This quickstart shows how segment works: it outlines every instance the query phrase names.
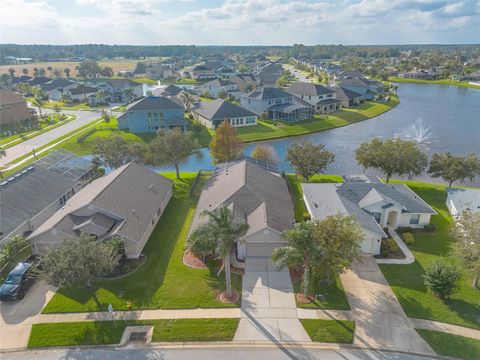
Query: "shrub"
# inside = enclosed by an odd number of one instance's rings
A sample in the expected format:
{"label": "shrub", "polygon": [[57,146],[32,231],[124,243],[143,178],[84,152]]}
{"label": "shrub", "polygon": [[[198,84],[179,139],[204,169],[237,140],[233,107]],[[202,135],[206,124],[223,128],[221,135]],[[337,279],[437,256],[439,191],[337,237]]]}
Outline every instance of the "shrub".
{"label": "shrub", "polygon": [[406,233],[403,233],[403,239],[406,245],[410,246],[414,244],[415,243],[415,239],[412,233],[408,232],[404,232]]}
{"label": "shrub", "polygon": [[393,254],[397,254],[401,252],[401,250],[397,243],[394,239],[390,238],[389,238],[385,240],[385,244],[388,251]]}
{"label": "shrub", "polygon": [[311,220],[311,216],[308,212],[304,212],[303,215],[303,220],[306,221],[307,221]]}
{"label": "shrub", "polygon": [[440,260],[436,260],[427,268],[423,276],[425,286],[437,297],[443,300],[448,298],[457,290],[460,274],[455,266],[444,262]]}
{"label": "shrub", "polygon": [[436,226],[433,224],[428,224],[424,226],[424,230],[428,232],[434,232],[436,230]]}

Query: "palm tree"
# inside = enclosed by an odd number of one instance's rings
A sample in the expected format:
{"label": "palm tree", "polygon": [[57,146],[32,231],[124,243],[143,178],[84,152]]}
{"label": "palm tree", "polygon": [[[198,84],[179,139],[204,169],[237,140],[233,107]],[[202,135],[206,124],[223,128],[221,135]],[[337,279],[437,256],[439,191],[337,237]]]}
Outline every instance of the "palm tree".
{"label": "palm tree", "polygon": [[38,108],[39,112],[39,118],[43,117],[42,116],[42,114],[41,109],[45,102],[45,100],[40,97],[36,97],[31,101],[32,105]]}
{"label": "palm tree", "polygon": [[99,89],[96,93],[96,101],[97,99],[100,103],[104,103],[105,99],[107,95],[107,92],[103,89]]}
{"label": "palm tree", "polygon": [[277,264],[280,269],[286,267],[299,267],[303,268],[303,294],[306,299],[309,293],[311,272],[311,268],[313,261],[318,253],[319,249],[317,248],[313,230],[313,223],[309,222],[300,222],[302,223],[297,223],[293,229],[285,231],[282,236],[287,242],[286,246],[275,249],[272,254],[272,258]]}
{"label": "palm tree", "polygon": [[71,97],[69,93],[67,92],[63,92],[60,97],[60,100],[64,103],[70,103],[71,101]]}
{"label": "palm tree", "polygon": [[134,93],[132,88],[127,88],[124,92],[125,96],[129,97],[128,98],[128,102],[130,102],[132,97],[134,97]]}
{"label": "palm tree", "polygon": [[[4,148],[0,146],[0,159],[6,156],[6,150],[4,149],[2,149]],[[3,174],[1,170],[0,171],[0,179],[3,179]]]}
{"label": "palm tree", "polygon": [[223,259],[223,267],[225,271],[226,279],[226,294],[230,299],[232,295],[230,267],[230,256],[231,250],[237,239],[247,231],[248,226],[245,222],[240,223],[233,220],[233,214],[226,206],[222,206],[212,211],[203,210],[202,215],[208,217],[208,221],[196,228],[188,239],[187,243],[191,251],[195,253],[200,249],[208,250],[209,248],[219,258]]}
{"label": "palm tree", "polygon": [[86,93],[88,86],[85,82],[78,82],[78,86],[83,92],[84,98],[84,102],[88,102],[87,101]]}
{"label": "palm tree", "polygon": [[184,91],[184,92],[181,93],[181,98],[185,106],[187,112],[190,112],[191,110],[191,106],[195,100],[193,96],[189,93]]}

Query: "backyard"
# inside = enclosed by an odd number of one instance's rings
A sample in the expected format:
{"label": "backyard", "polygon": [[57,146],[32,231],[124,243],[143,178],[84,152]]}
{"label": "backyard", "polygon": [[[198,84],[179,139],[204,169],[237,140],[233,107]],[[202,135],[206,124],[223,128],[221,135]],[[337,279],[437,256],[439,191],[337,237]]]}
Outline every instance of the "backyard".
{"label": "backyard", "polygon": [[360,105],[349,108],[345,108],[337,112],[326,115],[315,115],[314,119],[293,123],[292,124],[275,121],[259,120],[258,125],[254,126],[237,128],[237,133],[242,141],[249,142],[300,135],[321,131],[346,125],[375,117],[385,112],[390,110],[399,103],[399,97],[393,96],[389,103],[383,103],[367,101]]}
{"label": "backyard", "polygon": [[[110,302],[115,310],[127,310],[127,300],[131,301],[133,309],[154,309],[199,308],[237,307],[238,304],[225,304],[217,300],[217,295],[225,289],[224,274],[217,275],[217,265],[212,263],[208,269],[192,269],[185,266],[182,261],[186,238],[193,216],[202,181],[197,184],[193,199],[188,194],[197,173],[182,173],[182,180],[175,180],[174,194],[143,251],[147,259],[143,266],[133,273],[123,278],[96,282],[91,289],[80,288],[60,289],[44,309],[43,313],[98,311],[105,311]],[[241,275],[232,274],[232,287],[239,292],[241,285]],[[165,173],[164,175],[173,179],[175,173]]]}
{"label": "backyard", "polygon": [[455,262],[451,254],[452,248],[452,241],[448,234],[449,227],[451,222],[451,217],[445,204],[446,196],[445,186],[427,183],[408,181],[391,181],[405,183],[439,213],[433,216],[431,221],[436,227],[436,231],[432,232],[420,231],[414,232],[415,243],[410,247],[416,259],[412,265],[379,265],[382,271],[406,313],[410,317],[434,320],[473,328],[480,329],[480,291],[472,288],[473,275],[463,272],[459,285],[458,291],[448,300],[444,302],[429,293],[424,285],[423,275],[426,269],[434,260],[439,259]]}

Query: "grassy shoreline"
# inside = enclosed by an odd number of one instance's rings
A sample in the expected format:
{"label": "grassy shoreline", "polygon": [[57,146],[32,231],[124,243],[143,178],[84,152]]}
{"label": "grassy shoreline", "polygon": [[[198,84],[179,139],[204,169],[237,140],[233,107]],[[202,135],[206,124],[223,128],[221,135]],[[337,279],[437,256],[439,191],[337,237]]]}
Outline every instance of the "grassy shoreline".
{"label": "grassy shoreline", "polygon": [[390,82],[403,83],[429,84],[441,85],[454,86],[475,89],[480,90],[480,86],[474,85],[467,82],[460,81],[448,79],[438,80],[426,80],[414,79],[394,77],[389,77],[388,79]]}

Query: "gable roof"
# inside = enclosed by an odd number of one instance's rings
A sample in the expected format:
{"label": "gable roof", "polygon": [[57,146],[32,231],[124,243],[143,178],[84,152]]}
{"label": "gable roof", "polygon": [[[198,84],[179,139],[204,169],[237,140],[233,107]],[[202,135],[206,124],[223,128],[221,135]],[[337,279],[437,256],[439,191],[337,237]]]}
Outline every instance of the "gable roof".
{"label": "gable roof", "polygon": [[307,82],[296,82],[287,88],[287,92],[295,94],[307,95],[314,96],[321,95],[330,94],[334,93],[334,90],[321,85]]}
{"label": "gable roof", "polygon": [[398,203],[402,206],[404,212],[413,213],[421,213],[436,214],[436,211],[432,209],[429,205],[404,184],[367,183],[351,182],[346,182],[339,187],[337,191],[341,197],[349,200],[359,206],[362,199],[373,189],[375,189],[377,193]]}
{"label": "gable roof", "polygon": [[87,94],[96,92],[98,89],[95,87],[87,86],[84,88],[80,86],[79,86],[72,88],[68,89],[68,90],[72,95]]}
{"label": "gable roof", "polygon": [[234,218],[246,220],[249,225],[247,235],[268,227],[280,232],[293,226],[294,220],[293,203],[284,178],[268,171],[250,161],[244,160],[216,172],[205,186],[201,194],[190,232],[206,220],[200,213],[205,209],[211,211],[223,205],[230,207],[234,214]]}
{"label": "gable roof", "polygon": [[[150,170],[143,165],[135,163],[129,163],[90,183],[68,200],[66,205],[32,233],[31,239],[62,224],[66,217],[70,217],[76,211],[87,206],[92,206],[107,213],[110,218],[122,222],[116,230],[117,235],[135,241],[139,241],[159,209],[161,203],[171,190],[173,183],[172,181]],[[95,214],[91,219],[99,225],[99,221],[105,223],[105,217],[97,218]]]}
{"label": "gable roof", "polygon": [[358,98],[362,96],[363,95],[343,87],[339,86],[336,86],[332,88],[335,92],[336,96],[336,98],[341,99],[345,99],[349,100]]}
{"label": "gable roof", "polygon": [[280,89],[272,87],[264,87],[251,92],[247,97],[249,98],[259,100],[265,100],[274,99],[278,98],[291,97],[292,95]]}
{"label": "gable roof", "polygon": [[162,96],[149,96],[140,99],[135,102],[130,104],[126,109],[126,111],[147,110],[183,110],[183,107],[179,104],[166,97]]}
{"label": "gable roof", "polygon": [[40,85],[40,88],[45,91],[50,91],[55,89],[62,88],[69,86],[75,83],[74,81],[67,79],[55,79]]}
{"label": "gable roof", "polygon": [[214,79],[204,84],[204,86],[222,86],[231,85],[235,85],[237,84],[229,80],[219,79]]}
{"label": "gable roof", "polygon": [[222,120],[226,118],[242,117],[251,116],[257,116],[254,113],[244,108],[221,99],[217,99],[212,101],[204,101],[200,102],[199,106],[194,110],[197,114],[209,120]]}
{"label": "gable roof", "polygon": [[174,96],[178,94],[184,90],[180,87],[173,84],[170,84],[162,90],[162,93],[167,93]]}
{"label": "gable roof", "polygon": [[38,85],[51,81],[52,79],[48,77],[44,77],[38,76],[33,78],[29,80],[28,81],[29,85],[33,86]]}

